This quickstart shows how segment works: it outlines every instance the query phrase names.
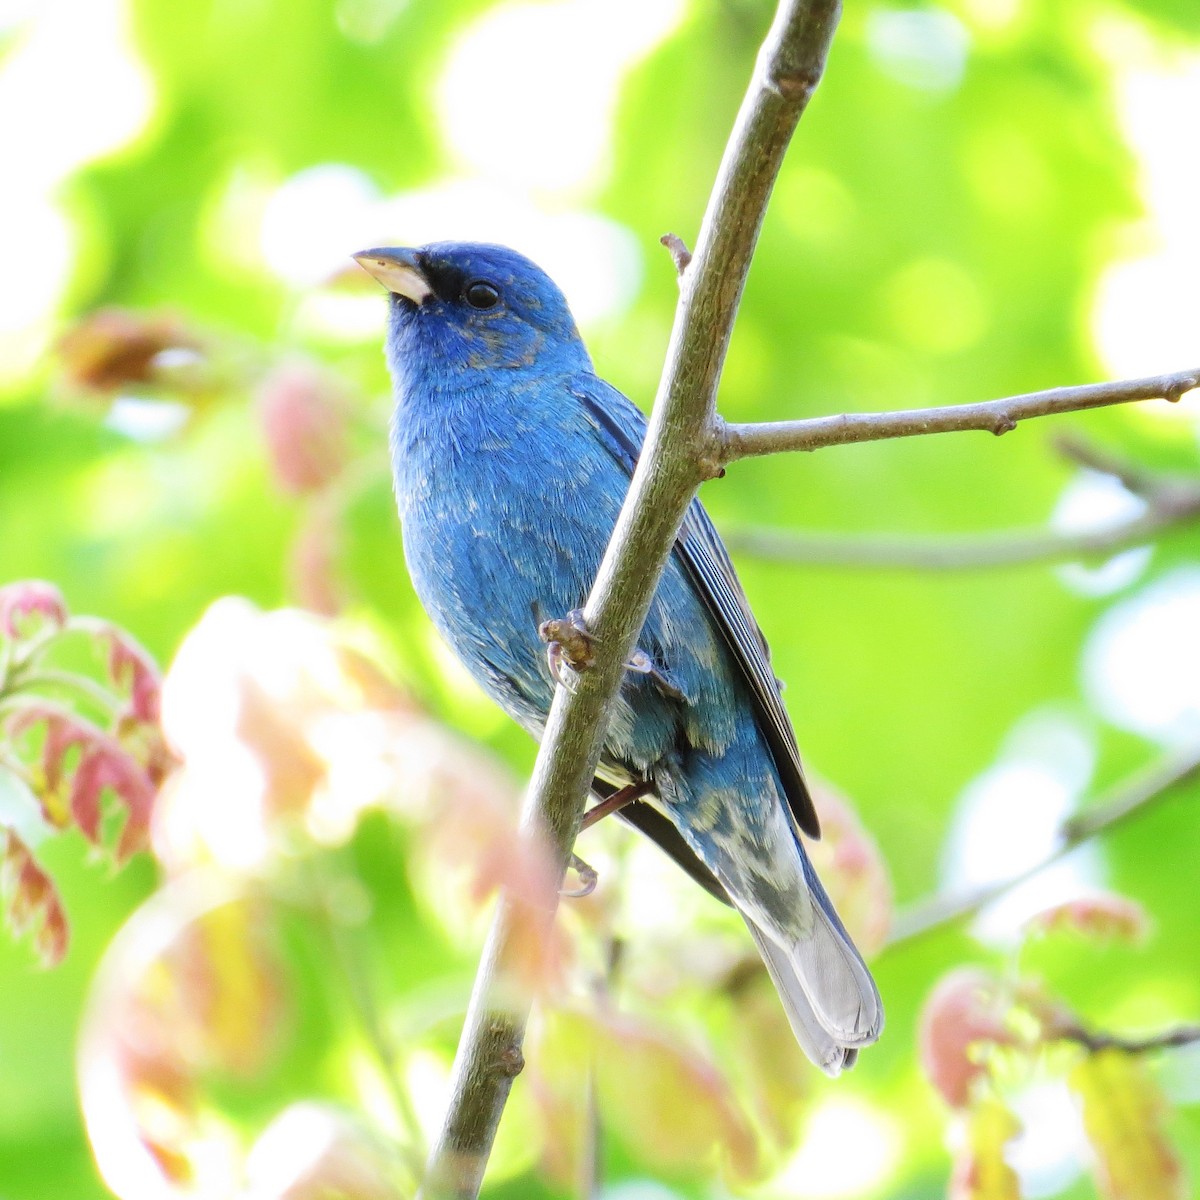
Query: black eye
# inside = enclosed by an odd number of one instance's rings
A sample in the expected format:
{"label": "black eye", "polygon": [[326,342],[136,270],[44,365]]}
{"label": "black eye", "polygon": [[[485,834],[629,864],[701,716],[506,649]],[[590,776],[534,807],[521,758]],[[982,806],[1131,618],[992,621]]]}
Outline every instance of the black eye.
{"label": "black eye", "polygon": [[492,285],[483,281],[474,281],[467,286],[464,292],[464,297],[469,305],[476,309],[485,310],[493,307],[498,303],[500,298],[499,291]]}

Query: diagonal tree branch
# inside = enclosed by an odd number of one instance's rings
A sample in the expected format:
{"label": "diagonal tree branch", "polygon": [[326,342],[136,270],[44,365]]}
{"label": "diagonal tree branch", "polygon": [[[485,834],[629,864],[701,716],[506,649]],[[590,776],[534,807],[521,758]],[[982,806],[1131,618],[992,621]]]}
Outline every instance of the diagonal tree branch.
{"label": "diagonal tree branch", "polygon": [[893,926],[886,950],[967,918],[1090,839],[1148,811],[1183,785],[1200,779],[1200,746],[1193,746],[1158,763],[1115,788],[1105,799],[1068,819],[1061,828],[1058,845],[1040,862],[1012,877],[958,894],[935,896],[899,914]]}
{"label": "diagonal tree branch", "polygon": [[[782,0],[765,41],[721,165],[693,257],[680,280],[681,293],[667,359],[644,446],[629,493],[583,614],[598,646],[595,667],[581,675],[574,692],[558,686],[522,815],[523,828],[544,827],[550,834],[561,870],[565,870],[618,687],[680,524],[714,450],[715,394],[735,315],[769,195],[793,129],[819,81],[840,12],[839,0]],[[428,1200],[476,1197],[513,1076],[521,1069],[521,1045],[530,1006],[513,985],[510,968],[518,943],[514,904],[502,894],[483,955],[454,1066],[450,1106],[428,1166],[423,1194]],[[554,909],[544,913],[547,932]]]}
{"label": "diagonal tree branch", "polygon": [[742,458],[788,451],[807,451],[837,445],[948,432],[977,430],[1001,435],[1014,429],[1021,420],[1151,399],[1177,400],[1200,385],[1200,367],[1164,375],[1123,381],[1056,388],[983,402],[933,408],[876,413],[844,414],[796,420],[750,424],[725,424],[720,434],[719,462],[722,466]]}

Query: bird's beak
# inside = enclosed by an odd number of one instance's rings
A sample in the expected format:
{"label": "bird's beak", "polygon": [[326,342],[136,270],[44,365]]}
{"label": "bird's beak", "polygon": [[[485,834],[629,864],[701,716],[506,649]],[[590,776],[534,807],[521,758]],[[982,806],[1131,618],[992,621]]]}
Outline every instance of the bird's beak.
{"label": "bird's beak", "polygon": [[434,291],[418,263],[416,251],[406,248],[376,248],[357,253],[353,257],[364,269],[392,293],[403,296],[419,306]]}

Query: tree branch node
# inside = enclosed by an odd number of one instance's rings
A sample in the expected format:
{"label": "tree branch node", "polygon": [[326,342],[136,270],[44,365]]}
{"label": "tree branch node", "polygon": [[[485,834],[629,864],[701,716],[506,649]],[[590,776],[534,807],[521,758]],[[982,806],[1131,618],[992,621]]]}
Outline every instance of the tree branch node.
{"label": "tree branch node", "polygon": [[661,244],[668,249],[676,269],[677,275],[682,277],[692,259],[692,255],[683,239],[672,232],[668,232],[659,239]]}
{"label": "tree branch node", "polygon": [[695,461],[701,481],[722,478],[726,475],[726,463],[730,461],[730,425],[718,414],[713,412],[704,436],[700,439],[695,451]]}
{"label": "tree branch node", "polygon": [[[525,1060],[520,1046],[510,1041],[498,1048],[496,1059],[496,1068],[499,1073],[510,1079],[514,1078],[521,1074],[525,1066]],[[493,1034],[499,1037],[507,1036],[509,1029],[497,1022],[491,1026]]]}
{"label": "tree branch node", "polygon": [[808,72],[788,72],[769,75],[764,80],[765,86],[790,104],[806,105],[820,81],[820,75],[814,75]]}

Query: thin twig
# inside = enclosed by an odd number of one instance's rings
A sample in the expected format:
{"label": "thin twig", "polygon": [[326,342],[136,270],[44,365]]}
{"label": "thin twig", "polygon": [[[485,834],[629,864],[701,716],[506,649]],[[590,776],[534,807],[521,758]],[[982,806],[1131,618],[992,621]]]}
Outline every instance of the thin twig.
{"label": "thin twig", "polygon": [[890,949],[941,928],[955,924],[970,916],[1087,841],[1127,820],[1144,814],[1182,785],[1200,777],[1200,745],[1166,759],[1120,785],[1101,801],[1067,820],[1060,829],[1058,845],[1037,864],[1011,877],[959,894],[933,897],[898,915],[886,948]]}
{"label": "thin twig", "polygon": [[677,275],[682,276],[686,270],[692,259],[692,255],[683,239],[673,233],[667,233],[660,238],[660,242],[670,253],[676,269]]}
{"label": "thin twig", "polygon": [[1072,532],[1048,530],[1008,531],[982,534],[926,536],[851,535],[766,528],[735,529],[724,537],[731,548],[764,560],[861,569],[906,569],[928,571],[952,571],[1101,558],[1149,542],[1174,527],[1190,524],[1200,518],[1200,482],[1193,476],[1166,474],[1102,450],[1076,435],[1060,434],[1053,439],[1059,455],[1086,470],[1110,476],[1142,504],[1138,514],[1099,529]]}
{"label": "thin twig", "polygon": [[[566,867],[618,688],[688,504],[702,479],[715,472],[710,461],[716,447],[715,395],[736,311],[772,185],[793,130],[821,76],[840,11],[839,0],[782,0],[759,56],[754,75],[723,158],[692,260],[680,283],[680,298],[664,371],[637,469],[583,616],[597,643],[596,666],[580,675],[573,691],[557,686],[522,816],[522,827],[544,829],[557,855],[560,878]],[[511,967],[520,945],[513,901],[501,894],[483,954],[453,1070],[451,1103],[428,1166],[423,1194],[429,1200],[472,1200],[476,1197],[513,1076],[522,1068],[521,1046],[530,1005],[514,987]],[[556,897],[547,899],[545,933],[552,923]]]}
{"label": "thin twig", "polygon": [[330,869],[318,860],[312,860],[311,877],[323,924],[331,946],[339,975],[363,1035],[375,1058],[396,1111],[407,1134],[407,1141],[401,1142],[401,1152],[415,1177],[419,1177],[423,1164],[424,1135],[411,1098],[401,1079],[397,1051],[386,1030],[366,964],[353,935],[347,929],[334,896],[335,884]]}
{"label": "thin twig", "polygon": [[1101,448],[1076,433],[1059,432],[1051,440],[1052,446],[1060,456],[1075,465],[1114,478],[1129,492],[1137,496],[1147,498],[1156,493],[1164,482],[1163,475],[1127,458],[1120,457],[1107,450]]}
{"label": "thin twig", "polygon": [[729,548],[763,560],[862,569],[905,569],[931,571],[956,571],[1103,558],[1132,547],[1145,544],[1169,529],[1200,520],[1200,485],[1185,495],[1181,492],[1170,505],[1154,505],[1131,519],[1102,528],[1078,532],[1020,531],[977,535],[906,537],[837,535],[768,528],[748,528],[729,532],[724,538]]}
{"label": "thin twig", "polygon": [[833,415],[806,419],[750,424],[726,424],[720,436],[719,462],[723,466],[742,458],[788,451],[809,451],[829,446],[948,432],[978,430],[1000,435],[1013,430],[1021,420],[1157,398],[1175,401],[1200,385],[1200,367],[1164,375],[1130,380],[1051,389],[983,402],[933,408],[884,412]]}
{"label": "thin twig", "polygon": [[1135,1038],[1091,1031],[1077,1025],[1057,1027],[1051,1031],[1050,1036],[1057,1040],[1074,1042],[1082,1046],[1092,1054],[1112,1048],[1131,1054],[1140,1054],[1162,1049],[1176,1048],[1200,1042],[1200,1024],[1178,1026],[1156,1034]]}
{"label": "thin twig", "polygon": [[[604,1130],[599,1101],[598,1066],[594,1046],[589,1053],[589,1060],[586,1066],[586,1114],[585,1139],[581,1157],[580,1195],[588,1200],[595,1200],[602,1194],[604,1179]],[[611,1009],[614,1004],[613,994],[617,987],[619,974],[624,958],[624,942],[614,934],[608,936],[603,971],[594,977],[592,989],[594,1002],[600,1009]]]}
{"label": "thin twig", "polygon": [[71,691],[93,702],[109,716],[121,709],[123,701],[113,692],[89,677],[73,672],[48,668],[40,668],[26,673],[15,673],[10,676],[5,688],[0,690],[0,698],[19,691],[28,694],[35,694],[41,689],[50,689],[54,691]]}

